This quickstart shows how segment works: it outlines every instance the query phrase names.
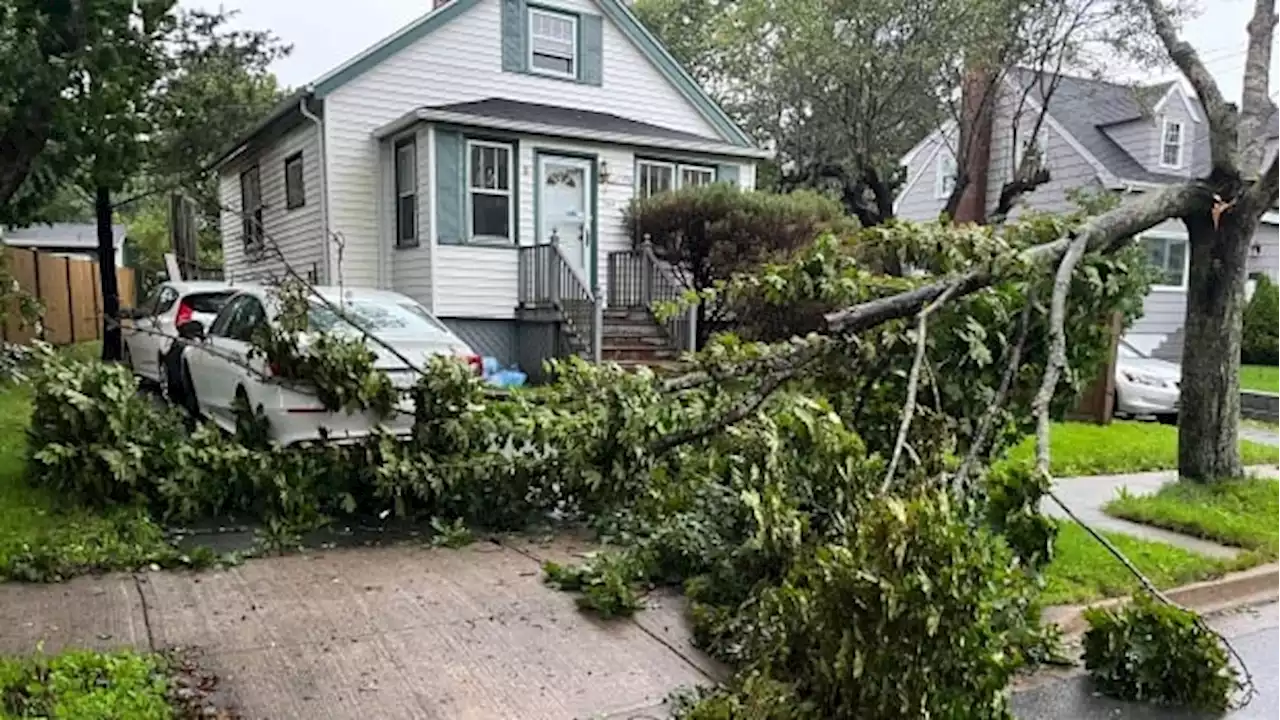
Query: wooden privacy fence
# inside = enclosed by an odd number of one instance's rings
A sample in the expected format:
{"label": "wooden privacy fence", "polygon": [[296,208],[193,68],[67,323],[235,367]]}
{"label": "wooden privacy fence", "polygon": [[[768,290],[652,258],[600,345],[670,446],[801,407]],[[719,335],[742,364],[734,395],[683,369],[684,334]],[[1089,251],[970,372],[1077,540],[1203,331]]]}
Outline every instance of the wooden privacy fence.
{"label": "wooden privacy fence", "polygon": [[[55,344],[68,344],[102,339],[102,299],[98,261],[64,256],[23,248],[5,247],[3,250],[10,274],[21,290],[40,301],[44,308],[39,329],[28,325],[24,327],[16,307],[7,308],[3,320],[3,339],[8,342],[27,344],[34,338],[40,338]],[[133,268],[116,268],[120,307],[133,307],[136,303],[135,272]]]}

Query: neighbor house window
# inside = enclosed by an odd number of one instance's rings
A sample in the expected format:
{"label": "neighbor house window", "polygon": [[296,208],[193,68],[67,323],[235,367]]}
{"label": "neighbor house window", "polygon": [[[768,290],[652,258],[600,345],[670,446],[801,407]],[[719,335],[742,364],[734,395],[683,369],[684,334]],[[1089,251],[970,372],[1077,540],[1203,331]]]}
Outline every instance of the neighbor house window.
{"label": "neighbor house window", "polygon": [[1185,288],[1187,263],[1187,239],[1180,238],[1143,236],[1142,242],[1151,264],[1156,272],[1155,285],[1162,287]]}
{"label": "neighbor house window", "polygon": [[1048,141],[1046,129],[1042,124],[1034,139],[1024,137],[1020,137],[1016,140],[1014,162],[1011,168],[1010,181],[1015,180],[1028,150],[1032,150],[1036,153],[1041,168],[1047,169],[1048,157]]}
{"label": "neighbor house window", "polygon": [[288,209],[294,209],[305,205],[305,194],[303,156],[299,151],[285,160],[284,167],[286,194],[286,205]]}
{"label": "neighbor house window", "polygon": [[1184,136],[1183,124],[1177,121],[1165,120],[1163,126],[1161,148],[1161,165],[1179,169],[1182,165]]}
{"label": "neighbor house window", "polygon": [[512,148],[509,144],[473,140],[468,142],[467,173],[468,181],[468,214],[470,225],[470,238],[482,240],[512,240],[514,223],[512,195],[513,179]]}
{"label": "neighbor house window", "polygon": [[412,136],[394,143],[394,168],[396,208],[396,247],[414,247],[418,246],[417,233],[417,215],[416,142]]}
{"label": "neighbor house window", "polygon": [[955,157],[948,150],[944,149],[938,155],[936,167],[935,192],[935,197],[939,199],[949,198],[955,187],[956,182],[957,168]]}
{"label": "neighbor house window", "polygon": [[707,185],[711,184],[715,182],[715,170],[711,168],[692,166],[681,166],[680,171],[680,187],[687,187]]}
{"label": "neighbor house window", "polygon": [[529,13],[529,35],[530,67],[533,72],[566,77],[576,77],[578,67],[577,48],[577,17],[535,8],[530,8]]}
{"label": "neighbor house window", "polygon": [[240,176],[241,194],[241,216],[243,241],[246,248],[252,248],[261,247],[264,239],[263,220],[263,208],[261,198],[261,191],[259,169],[256,164],[243,171]]}
{"label": "neighbor house window", "polygon": [[716,168],[652,160],[639,160],[637,164],[636,191],[638,198],[645,199],[666,192],[686,187],[694,187],[708,185],[716,182]]}

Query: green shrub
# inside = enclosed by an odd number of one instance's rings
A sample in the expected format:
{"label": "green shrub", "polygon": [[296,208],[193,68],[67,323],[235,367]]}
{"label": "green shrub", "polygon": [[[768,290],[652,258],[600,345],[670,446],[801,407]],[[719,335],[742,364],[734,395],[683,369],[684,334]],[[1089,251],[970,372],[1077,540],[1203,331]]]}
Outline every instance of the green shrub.
{"label": "green shrub", "polygon": [[130,503],[146,497],[150,482],[167,473],[166,458],[174,443],[185,435],[180,414],[175,410],[159,406],[139,391],[136,380],[125,367],[94,362],[79,362],[44,346],[38,352],[39,368],[34,377],[34,407],[29,430],[31,477],[58,493],[92,504]]}
{"label": "green shrub", "polygon": [[1280,361],[1280,289],[1265,275],[1259,275],[1253,296],[1244,309],[1241,349],[1241,363],[1277,366]]}
{"label": "green shrub", "polygon": [[987,477],[988,504],[987,517],[992,528],[1003,536],[1018,558],[1029,568],[1038,569],[1052,561],[1058,526],[1054,521],[1041,513],[1039,509],[1042,499],[1050,489],[1048,479],[1036,472],[1030,463],[1004,463],[992,468]]}
{"label": "green shrub", "polygon": [[[764,717],[885,719],[906,717],[1009,718],[1005,687],[1024,659],[1010,638],[1023,630],[1031,611],[1034,583],[1017,566],[1000,538],[968,524],[943,495],[925,494],[910,500],[888,497],[874,499],[845,535],[799,554],[795,564],[778,585],[765,588],[742,607],[734,626],[745,666],[725,693],[713,693],[687,711],[687,718],[742,717],[721,708],[744,707],[776,708]],[[807,700],[784,712],[781,697]]]}
{"label": "green shrub", "polygon": [[[788,194],[741,191],[729,184],[717,184],[687,188],[634,201],[626,215],[628,231],[638,244],[647,235],[658,257],[671,263],[674,270],[688,289],[702,291],[736,273],[751,270],[767,260],[775,260],[809,244],[823,232],[844,235],[857,229],[857,221],[845,215],[839,202],[812,191],[798,191]],[[700,345],[713,331],[726,327],[726,308],[705,305],[700,309],[699,324]]]}
{"label": "green shrub", "polygon": [[167,720],[175,715],[167,696],[169,687],[165,664],[160,658],[127,651],[104,653],[88,651],[68,651],[53,657],[38,656],[27,659],[0,659],[0,717],[23,717],[94,719]]}
{"label": "green shrub", "polygon": [[1084,657],[1086,666],[1100,690],[1117,698],[1183,706],[1210,711],[1223,711],[1229,707],[1233,693],[1238,687],[1236,670],[1230,665],[1227,652],[1216,636],[1199,622],[1195,614],[1163,603],[1144,592],[1135,595],[1132,603],[1122,609],[1090,608],[1084,612],[1090,627],[1084,637]]}

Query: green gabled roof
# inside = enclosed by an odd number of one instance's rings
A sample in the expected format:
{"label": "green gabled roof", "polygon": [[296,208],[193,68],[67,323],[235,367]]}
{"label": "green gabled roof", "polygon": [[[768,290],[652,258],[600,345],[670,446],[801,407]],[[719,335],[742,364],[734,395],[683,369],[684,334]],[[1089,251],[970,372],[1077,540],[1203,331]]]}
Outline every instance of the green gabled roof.
{"label": "green gabled roof", "polygon": [[[754,144],[636,17],[626,5],[618,0],[594,0],[603,12],[660,72],[707,120],[722,136],[733,144],[750,147]],[[315,97],[323,98],[366,71],[469,10],[481,0],[453,0],[441,8],[424,16],[322,77],[313,84]]]}

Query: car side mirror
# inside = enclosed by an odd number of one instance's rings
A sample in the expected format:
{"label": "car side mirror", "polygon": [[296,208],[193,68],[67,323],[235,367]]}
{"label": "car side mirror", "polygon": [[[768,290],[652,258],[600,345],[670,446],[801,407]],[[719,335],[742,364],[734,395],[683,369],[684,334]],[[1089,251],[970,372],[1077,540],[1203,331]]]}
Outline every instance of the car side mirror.
{"label": "car side mirror", "polygon": [[181,338],[189,340],[203,340],[205,336],[205,329],[203,323],[197,320],[190,320],[177,327],[178,334]]}

